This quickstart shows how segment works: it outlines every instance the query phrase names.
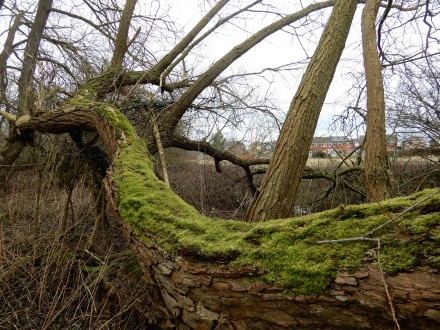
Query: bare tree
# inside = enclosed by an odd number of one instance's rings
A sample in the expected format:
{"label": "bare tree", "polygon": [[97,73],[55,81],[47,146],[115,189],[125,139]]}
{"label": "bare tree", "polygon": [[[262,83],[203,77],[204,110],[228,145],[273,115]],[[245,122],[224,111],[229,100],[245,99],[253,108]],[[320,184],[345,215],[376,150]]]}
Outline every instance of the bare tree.
{"label": "bare tree", "polygon": [[344,47],[345,43],[357,5],[356,1],[337,1],[322,36],[318,46],[292,102],[275,149],[273,158],[259,192],[255,197],[247,213],[247,221],[252,222],[265,221],[278,218],[286,218],[291,215],[301,179],[306,163],[309,150],[322,106]]}
{"label": "bare tree", "polygon": [[370,201],[381,201],[385,199],[387,195],[387,188],[389,180],[388,175],[388,167],[386,143],[385,120],[385,111],[384,90],[379,57],[376,47],[376,35],[375,22],[381,1],[367,1],[362,14],[362,32],[363,50],[365,73],[367,85],[367,128],[365,146],[365,166],[364,173],[367,196]]}
{"label": "bare tree", "polygon": [[[34,23],[31,28],[30,31],[24,52],[24,55],[20,77],[18,81],[18,98],[17,115],[21,116],[32,113],[33,108],[32,104],[34,100],[32,96],[34,94],[33,85],[33,79],[37,55],[38,50],[48,17],[50,8],[52,4],[52,0],[43,0],[38,3],[37,11],[35,15]],[[3,153],[0,159],[0,163],[8,165],[12,164],[17,159],[29,138],[28,136],[20,136],[16,134],[18,138],[15,142],[10,144]],[[10,51],[11,44],[5,44],[6,52]],[[3,91],[1,95],[5,95]]]}
{"label": "bare tree", "polygon": [[[351,328],[367,327],[390,328],[386,297],[381,297],[383,272],[379,261],[379,270],[372,265],[364,271],[352,276],[346,272],[359,268],[379,239],[363,237],[366,245],[332,249],[315,244],[323,236],[330,238],[334,228],[339,228],[338,235],[358,234],[376,224],[381,219],[367,220],[372,212],[380,213],[380,209],[369,206],[346,210],[342,207],[334,212],[339,218],[334,223],[327,219],[301,220],[291,219],[274,223],[253,224],[213,219],[202,216],[156,177],[150,156],[157,148],[154,138],[172,146],[173,142],[189,149],[195,145],[186,139],[176,139],[175,130],[180,121],[203,92],[210,86],[219,90],[216,81],[231,64],[267,37],[291,24],[307,18],[312,13],[335,5],[322,38],[295,97],[268,175],[270,181],[278,162],[284,170],[277,174],[279,180],[291,185],[300,180],[318,116],[344,45],[358,3],[353,0],[322,1],[314,3],[288,15],[273,12],[274,21],[263,27],[192,78],[169,70],[197,42],[197,38],[209,24],[220,27],[214,20],[230,1],[217,1],[188,34],[164,51],[153,52],[144,58],[136,60],[136,50],[146,55],[145,48],[131,47],[139,35],[134,27],[136,19],[136,1],[128,0],[124,9],[99,1],[95,3],[83,0],[92,13],[93,20],[70,16],[91,26],[94,33],[80,33],[81,42],[97,34],[103,35],[104,43],[90,47],[113,49],[109,56],[98,55],[94,58],[102,68],[84,59],[81,63],[87,64],[79,84],[75,80],[74,54],[82,56],[88,55],[74,44],[47,34],[43,40],[60,47],[72,62],[46,61],[62,69],[67,88],[59,95],[55,108],[37,112],[29,109],[32,105],[25,96],[25,114],[16,107],[12,125],[17,134],[8,137],[12,144],[37,132],[55,134],[68,133],[84,153],[101,177],[108,206],[137,258],[151,296],[151,324],[160,328],[247,328],[250,321],[256,321],[256,328],[286,328],[299,327],[336,328],[341,325]],[[399,297],[411,297],[400,315],[409,327],[427,328],[438,325],[437,311],[440,288],[428,269],[423,268],[414,275],[404,274],[393,282]],[[147,129],[143,140],[119,108],[141,111],[145,107],[156,115],[157,130]],[[413,206],[410,198],[398,205],[390,204],[390,211],[398,212],[404,207],[419,214],[423,200],[433,199],[433,213],[438,211],[435,191]],[[220,153],[208,144],[202,146],[206,153],[229,160],[247,169],[255,163],[235,158],[228,153]],[[140,100],[141,106],[130,104],[133,96],[151,98],[151,90],[158,89],[170,98],[145,104],[145,98]],[[232,12],[242,13],[242,8],[267,15],[271,12],[259,0]],[[286,191],[280,190],[270,198],[282,200],[281,212],[290,212],[293,200],[279,195]],[[411,249],[403,257],[413,257],[420,237],[411,237]],[[93,132],[94,137],[85,143],[82,132]],[[56,35],[57,29],[53,26],[43,29]],[[19,68],[23,72],[37,78],[35,72]],[[356,227],[351,225],[357,216],[362,216]],[[264,185],[260,195],[273,188]],[[281,175],[293,172],[292,180]],[[288,165],[296,165],[295,171],[289,171]],[[347,299],[355,308],[347,309]],[[96,154],[86,153],[93,146]],[[47,0],[41,0],[38,6],[47,4]],[[323,317],[322,311],[328,311],[328,317]],[[25,53],[19,52],[24,63]],[[285,292],[305,295],[292,296]],[[352,289],[359,284],[362,290]],[[142,120],[150,121],[148,114]]]}
{"label": "bare tree", "polygon": [[398,87],[395,93],[390,96],[390,119],[391,123],[397,132],[404,134],[420,134],[426,136],[430,142],[434,152],[439,148],[440,130],[440,114],[439,110],[440,82],[440,75],[437,62],[434,58],[427,58],[416,62],[405,64],[401,69],[397,71],[400,77]]}

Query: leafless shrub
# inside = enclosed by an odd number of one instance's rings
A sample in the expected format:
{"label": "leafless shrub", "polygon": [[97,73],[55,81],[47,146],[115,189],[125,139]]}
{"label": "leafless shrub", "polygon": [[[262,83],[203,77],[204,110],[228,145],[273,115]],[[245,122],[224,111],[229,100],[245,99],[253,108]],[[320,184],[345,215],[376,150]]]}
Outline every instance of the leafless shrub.
{"label": "leafless shrub", "polygon": [[[78,174],[72,194],[66,231],[61,231],[62,214],[66,204],[67,194],[64,184],[57,176],[58,169],[57,165],[62,163],[66,150],[57,149],[49,153],[53,159],[41,155],[31,160],[36,161],[35,165],[9,175],[8,193],[0,197],[0,329],[148,329],[150,320],[148,294],[149,289],[144,281],[138,264],[126,245],[118,227],[108,214],[108,222],[102,225],[91,249],[86,251],[84,247],[91,232],[96,214],[94,196],[91,192],[87,176]],[[52,148],[46,140],[43,146],[46,152]]]}
{"label": "leafless shrub", "polygon": [[410,155],[397,158],[392,164],[391,168],[394,175],[395,187],[394,195],[408,195],[414,192],[422,189],[438,187],[440,184],[440,168],[438,158],[432,157],[423,157]]}
{"label": "leafless shrub", "polygon": [[204,157],[201,153],[193,152],[189,152],[177,149],[172,150],[168,149],[167,151],[170,181],[172,189],[187,202],[195,207],[201,212],[209,216],[227,219],[243,219],[249,201],[252,197],[247,187],[246,175],[242,169],[234,165],[228,164],[226,161],[221,164],[222,173],[218,173],[213,162],[209,156]]}

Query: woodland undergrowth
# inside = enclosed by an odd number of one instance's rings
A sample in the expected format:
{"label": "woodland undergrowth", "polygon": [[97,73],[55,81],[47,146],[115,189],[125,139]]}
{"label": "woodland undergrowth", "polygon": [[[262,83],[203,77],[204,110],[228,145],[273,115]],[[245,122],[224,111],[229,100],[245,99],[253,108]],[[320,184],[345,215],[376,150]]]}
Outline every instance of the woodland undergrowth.
{"label": "woodland undergrowth", "polygon": [[[30,168],[24,167],[18,172],[7,171],[7,193],[0,196],[0,329],[145,329],[149,326],[148,289],[142,278],[138,265],[110,215],[106,214],[92,245],[88,247],[88,240],[98,214],[90,178],[82,175],[77,176],[70,198],[70,202],[66,204],[68,192],[66,185],[57,175],[57,166],[46,159],[42,162],[32,158],[38,164]],[[66,205],[68,206],[65,233],[61,229]]]}

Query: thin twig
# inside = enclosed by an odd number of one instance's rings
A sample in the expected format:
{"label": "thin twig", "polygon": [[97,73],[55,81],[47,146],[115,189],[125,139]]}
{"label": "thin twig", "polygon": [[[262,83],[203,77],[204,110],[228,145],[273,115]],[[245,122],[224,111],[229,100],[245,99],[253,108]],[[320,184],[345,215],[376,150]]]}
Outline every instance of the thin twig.
{"label": "thin twig", "polygon": [[359,237],[348,238],[344,239],[328,240],[317,241],[316,243],[319,244],[323,244],[340,243],[348,242],[361,241],[375,241],[375,242],[379,239],[375,238],[371,238],[359,236]]}
{"label": "thin twig", "polygon": [[379,23],[377,36],[377,44],[379,51],[379,56],[383,58],[384,60],[388,61],[383,51],[381,43],[382,29],[384,23],[391,9],[393,4],[393,0],[388,0],[388,2],[387,6]]}
{"label": "thin twig", "polygon": [[381,240],[377,238],[366,237],[370,236],[394,221],[400,218],[405,214],[414,210],[418,206],[424,202],[430,199],[434,196],[440,192],[440,188],[435,190],[435,191],[419,201],[415,203],[388,221],[368,232],[362,236],[342,239],[317,241],[316,244],[324,244],[341,243],[359,241],[373,241],[377,242],[377,256],[378,266],[386,294],[388,303],[390,307],[390,312],[397,329],[400,330],[400,326],[396,316],[394,307],[390,293],[385,279],[383,270],[381,264]]}
{"label": "thin twig", "polygon": [[150,107],[151,122],[152,122],[154,138],[155,138],[156,144],[158,150],[159,160],[162,166],[163,180],[168,187],[170,187],[170,183],[168,175],[168,173],[164,151],[164,149],[161,140],[160,131],[157,122],[156,117],[152,109]]}
{"label": "thin twig", "polygon": [[95,259],[99,261],[100,263],[104,265],[106,264],[105,261],[102,260],[97,256],[91,252],[87,249],[84,249],[84,251]]}
{"label": "thin twig", "polygon": [[395,311],[391,296],[389,292],[388,286],[385,280],[384,273],[381,266],[381,242],[378,238],[377,242],[378,242],[377,250],[378,248],[377,254],[378,266],[381,276],[382,281],[384,286],[390,308],[391,313],[393,320],[395,323],[398,330],[400,330],[400,326],[396,317]]}
{"label": "thin twig", "polygon": [[363,235],[364,237],[366,236],[370,236],[381,229],[403,216],[405,214],[412,211],[418,206],[424,202],[432,198],[432,197],[440,192],[440,188],[439,188],[426,197],[422,199],[416,203],[412,205],[394,217],[388,221]]}
{"label": "thin twig", "polygon": [[24,167],[32,167],[38,165],[36,164],[15,164],[11,165],[0,165],[1,168],[7,168]]}

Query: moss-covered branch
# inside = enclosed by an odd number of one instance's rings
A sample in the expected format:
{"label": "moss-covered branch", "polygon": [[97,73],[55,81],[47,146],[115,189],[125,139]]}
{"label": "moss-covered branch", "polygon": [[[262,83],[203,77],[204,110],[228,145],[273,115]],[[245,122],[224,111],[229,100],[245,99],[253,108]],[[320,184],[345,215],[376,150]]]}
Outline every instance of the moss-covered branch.
{"label": "moss-covered branch", "polygon": [[[336,239],[358,236],[386,222],[391,214],[399,212],[430,192],[426,191],[412,196],[393,199],[380,204],[341,207],[337,209],[304,217],[253,224],[235,221],[223,221],[202,216],[194,208],[187,204],[154,175],[152,162],[144,144],[137,136],[133,127],[118,109],[106,104],[80,100],[66,105],[62,110],[43,114],[38,117],[20,118],[17,122],[18,128],[24,131],[31,129],[57,133],[81,126],[86,129],[94,129],[99,132],[114,163],[109,171],[110,189],[109,196],[114,196],[114,204],[121,216],[131,229],[133,234],[139,236],[146,242],[175,255],[189,255],[194,259],[225,263],[232,267],[251,265],[261,270],[257,278],[280,285],[287,291],[308,294],[321,292],[326,289],[340,270],[354,271],[362,267],[364,254],[374,246],[369,243],[357,243],[334,246],[319,246],[314,243],[319,240]],[[406,215],[398,222],[399,232],[392,228],[383,229],[379,235],[384,242],[383,268],[391,272],[408,269],[424,260],[438,266],[438,249],[440,237],[436,226],[440,225],[440,199],[438,195]]]}

